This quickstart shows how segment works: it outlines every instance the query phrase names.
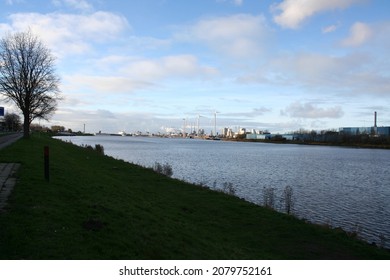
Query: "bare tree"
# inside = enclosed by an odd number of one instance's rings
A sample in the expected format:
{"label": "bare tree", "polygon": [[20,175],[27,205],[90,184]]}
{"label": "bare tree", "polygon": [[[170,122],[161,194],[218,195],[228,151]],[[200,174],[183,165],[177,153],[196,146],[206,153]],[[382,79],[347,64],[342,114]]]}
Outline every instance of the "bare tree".
{"label": "bare tree", "polygon": [[33,35],[31,31],[27,31],[7,35],[0,40],[0,94],[2,94],[9,100],[15,103],[22,112],[24,119],[23,125],[24,133],[24,137],[28,139],[30,132],[30,124],[35,119],[43,119],[48,120],[57,108],[57,102],[60,98],[59,93],[59,77],[56,75],[54,65],[54,58],[49,50],[37,36]]}
{"label": "bare tree", "polygon": [[14,113],[9,113],[4,116],[4,118],[5,126],[7,131],[16,131],[20,129],[21,125],[21,121],[20,116]]}

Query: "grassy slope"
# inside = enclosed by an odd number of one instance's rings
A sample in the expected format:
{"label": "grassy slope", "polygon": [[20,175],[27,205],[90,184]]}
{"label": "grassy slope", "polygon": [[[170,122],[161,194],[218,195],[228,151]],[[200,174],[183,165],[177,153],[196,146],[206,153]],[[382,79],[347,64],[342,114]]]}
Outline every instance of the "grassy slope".
{"label": "grassy slope", "polygon": [[[36,136],[29,140],[21,140],[0,152],[0,162],[22,162],[22,167],[18,175],[19,181],[10,198],[7,212],[0,214],[0,259],[374,259],[390,259],[390,253],[347,237],[345,233],[305,223],[292,217],[260,207],[230,196],[164,177],[146,169],[107,157],[103,157],[94,152],[49,138]],[[46,182],[43,177],[43,145],[50,145],[51,182]]]}

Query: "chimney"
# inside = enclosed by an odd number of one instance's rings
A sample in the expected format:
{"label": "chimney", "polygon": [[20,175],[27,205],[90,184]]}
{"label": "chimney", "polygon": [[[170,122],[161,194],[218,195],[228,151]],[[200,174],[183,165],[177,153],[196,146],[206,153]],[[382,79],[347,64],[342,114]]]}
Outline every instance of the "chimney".
{"label": "chimney", "polygon": [[374,126],[376,129],[377,125],[377,113],[375,110],[374,115]]}

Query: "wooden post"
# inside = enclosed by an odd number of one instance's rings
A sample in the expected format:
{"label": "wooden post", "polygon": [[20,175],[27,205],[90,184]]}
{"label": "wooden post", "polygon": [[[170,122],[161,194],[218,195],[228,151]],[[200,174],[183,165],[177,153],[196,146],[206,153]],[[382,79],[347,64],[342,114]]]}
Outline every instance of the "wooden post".
{"label": "wooden post", "polygon": [[44,148],[44,175],[46,180],[49,181],[50,176],[49,175],[49,148],[50,147],[46,146]]}

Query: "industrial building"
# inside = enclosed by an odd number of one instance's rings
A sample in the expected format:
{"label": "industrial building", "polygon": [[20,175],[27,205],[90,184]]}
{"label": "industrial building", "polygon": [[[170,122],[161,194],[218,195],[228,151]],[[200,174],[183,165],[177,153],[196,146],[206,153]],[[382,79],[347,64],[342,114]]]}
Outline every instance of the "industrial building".
{"label": "industrial building", "polygon": [[370,127],[344,127],[339,129],[340,134],[349,135],[363,135],[382,136],[390,136],[390,127],[388,126],[377,127],[377,112],[374,112],[374,126]]}
{"label": "industrial building", "polygon": [[344,127],[339,129],[339,132],[346,135],[361,135],[365,134],[367,135],[386,136],[390,136],[390,127],[388,126],[386,127]]}

